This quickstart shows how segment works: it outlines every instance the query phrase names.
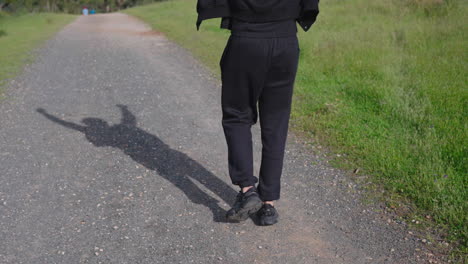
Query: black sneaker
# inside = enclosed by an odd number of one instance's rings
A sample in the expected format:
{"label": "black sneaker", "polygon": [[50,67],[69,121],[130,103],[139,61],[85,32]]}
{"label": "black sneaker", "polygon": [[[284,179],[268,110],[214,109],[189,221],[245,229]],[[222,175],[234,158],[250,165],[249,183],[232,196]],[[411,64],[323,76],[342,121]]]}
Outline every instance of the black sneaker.
{"label": "black sneaker", "polygon": [[227,220],[234,222],[238,222],[246,220],[251,215],[256,213],[262,206],[262,201],[259,196],[255,187],[251,187],[246,193],[242,193],[242,189],[239,193],[236,198],[236,200],[233,206],[226,214]]}
{"label": "black sneaker", "polygon": [[259,225],[265,226],[270,225],[272,225],[278,222],[278,219],[279,215],[276,209],[270,204],[264,204],[261,208],[257,213],[257,214],[259,221]]}

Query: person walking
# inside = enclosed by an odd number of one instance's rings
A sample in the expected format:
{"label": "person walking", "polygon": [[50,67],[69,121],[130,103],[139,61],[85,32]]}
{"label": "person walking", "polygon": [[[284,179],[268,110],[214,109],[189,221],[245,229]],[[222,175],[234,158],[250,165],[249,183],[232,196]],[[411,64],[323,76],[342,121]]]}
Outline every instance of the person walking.
{"label": "person walking", "polygon": [[[297,35],[297,23],[307,32],[314,23],[319,12],[318,5],[320,0],[198,0],[197,5],[198,18],[196,25],[198,30],[203,20],[213,18],[221,17],[221,28],[229,29],[231,33],[220,60],[222,87],[221,103],[222,109],[222,124],[228,148],[228,157],[229,173],[232,183],[241,188],[233,206],[226,214],[227,220],[237,222],[246,220],[250,215],[257,214],[260,225],[272,225],[278,222],[279,214],[274,206],[274,202],[280,199],[280,185],[293,90],[298,64],[300,51]],[[251,126],[257,123],[258,117],[260,121],[262,146],[262,156],[259,177],[253,175],[253,158]]]}

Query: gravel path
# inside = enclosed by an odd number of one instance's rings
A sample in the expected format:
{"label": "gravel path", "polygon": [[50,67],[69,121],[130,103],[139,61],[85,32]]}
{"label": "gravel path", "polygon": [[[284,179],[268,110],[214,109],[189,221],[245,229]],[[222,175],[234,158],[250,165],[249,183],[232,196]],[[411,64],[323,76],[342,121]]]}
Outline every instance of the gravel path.
{"label": "gravel path", "polygon": [[[278,204],[282,222],[272,227],[260,227],[250,220],[240,224],[225,223],[223,217],[238,192],[228,181],[226,147],[221,127],[220,84],[190,54],[134,18],[119,13],[81,17],[66,27],[38,51],[38,59],[7,87],[7,98],[0,105],[0,263],[279,263],[423,263],[424,250],[419,251],[420,242],[408,235],[404,225],[388,221],[386,216],[359,204],[360,188],[352,184],[343,173],[330,167],[293,135],[289,136],[283,181],[282,199]],[[255,126],[254,133],[258,143],[259,131]],[[256,169],[260,159],[256,151]]]}

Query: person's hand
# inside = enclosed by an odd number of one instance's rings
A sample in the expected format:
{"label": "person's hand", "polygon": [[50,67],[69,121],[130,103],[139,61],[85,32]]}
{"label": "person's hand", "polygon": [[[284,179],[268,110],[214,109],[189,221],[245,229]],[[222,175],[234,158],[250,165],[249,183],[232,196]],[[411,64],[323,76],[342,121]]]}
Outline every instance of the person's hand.
{"label": "person's hand", "polygon": [[46,113],[46,110],[42,108],[37,108],[36,111],[42,114]]}

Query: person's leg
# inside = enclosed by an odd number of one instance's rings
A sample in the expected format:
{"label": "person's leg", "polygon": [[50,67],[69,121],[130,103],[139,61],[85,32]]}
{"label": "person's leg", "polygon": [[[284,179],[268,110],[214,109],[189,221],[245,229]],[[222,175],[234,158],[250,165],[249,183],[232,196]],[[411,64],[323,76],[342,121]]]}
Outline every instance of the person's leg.
{"label": "person's leg", "polygon": [[222,123],[228,148],[229,174],[233,184],[237,185],[242,188],[232,208],[227,212],[226,216],[229,221],[244,221],[252,214],[257,212],[263,204],[255,187],[257,179],[253,174],[253,160],[251,126],[257,122],[257,102],[265,78],[269,46],[267,41],[262,39],[238,37],[231,37],[220,61],[222,80],[222,110],[223,114]]}
{"label": "person's leg", "polygon": [[259,192],[263,201],[269,203],[280,198],[280,180],[282,172],[285,146],[287,136],[294,82],[297,70],[299,55],[299,49],[297,37],[292,37],[275,39],[275,46],[270,66],[262,93],[259,99],[259,110],[262,140],[262,157],[260,173]]}
{"label": "person's leg", "polygon": [[257,113],[256,104],[264,81],[264,77],[266,73],[266,60],[268,49],[265,42],[260,39],[251,38],[231,37],[223,54],[220,64],[221,68],[222,86],[222,124],[228,148],[228,154],[229,174],[233,184],[240,186],[242,188],[252,186],[257,182],[257,178],[253,174],[253,160],[251,126],[257,122]]}

